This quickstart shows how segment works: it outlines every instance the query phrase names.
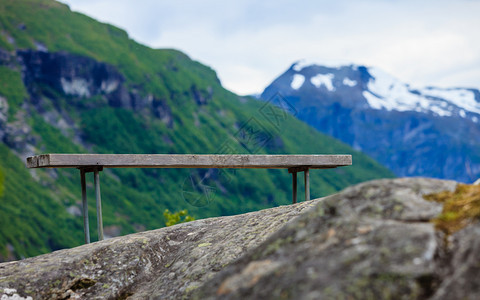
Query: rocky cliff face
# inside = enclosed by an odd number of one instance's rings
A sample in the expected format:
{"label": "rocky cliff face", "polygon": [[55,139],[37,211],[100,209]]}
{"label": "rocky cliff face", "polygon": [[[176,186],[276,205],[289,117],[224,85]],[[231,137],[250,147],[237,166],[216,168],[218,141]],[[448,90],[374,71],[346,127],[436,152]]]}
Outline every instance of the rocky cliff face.
{"label": "rocky cliff face", "polygon": [[87,98],[96,95],[106,94],[113,101],[113,92],[120,93],[124,79],[122,75],[112,66],[104,63],[100,63],[90,58],[82,56],[74,55],[64,52],[52,53],[40,51],[27,50],[17,52],[24,69],[24,83],[31,91],[35,84],[45,84],[56,90],[61,91],[67,95]]}
{"label": "rocky cliff face", "polygon": [[450,179],[466,182],[472,182],[480,176],[480,159],[477,153],[480,146],[480,91],[476,89],[454,88],[446,89],[429,87],[425,88],[414,88],[377,69],[354,65],[324,66],[306,63],[296,63],[271,83],[264,91],[260,97],[266,101],[280,94],[294,109],[297,117],[324,133],[339,139],[359,150],[368,154],[392,170],[399,176],[420,176]]}
{"label": "rocky cliff face", "polygon": [[[92,109],[106,106],[131,110],[161,119],[167,126],[172,126],[173,119],[170,108],[166,102],[156,98],[151,94],[142,94],[136,89],[127,84],[124,77],[114,66],[100,62],[88,57],[76,55],[65,52],[57,52],[53,53],[33,50],[19,50],[14,54],[6,52],[0,58],[0,65],[16,64],[22,70],[22,79],[30,99],[24,103],[22,109],[40,114],[47,122],[60,130],[79,144],[84,145],[78,127],[74,122],[72,116],[72,110],[79,109]],[[31,133],[31,129],[25,120],[27,116],[21,113],[16,116],[16,122],[7,123],[8,102],[0,96],[0,137],[4,143],[24,156],[33,154],[32,150],[38,141]],[[62,103],[64,98],[68,98],[68,106]]]}
{"label": "rocky cliff face", "polygon": [[350,298],[361,299],[379,298],[390,299],[477,299],[480,295],[475,281],[480,274],[480,224],[474,223],[447,238],[429,221],[441,212],[442,204],[424,200],[423,195],[457,188],[455,182],[416,178],[374,181],[351,187],[338,194],[318,200],[236,216],[202,220],[153,231],[117,238],[24,260],[0,265],[0,287],[5,295],[34,296],[41,298],[112,298],[116,297],[174,299],[189,298],[206,299],[296,299]]}
{"label": "rocky cliff face", "polygon": [[[65,52],[57,52],[53,53],[41,51],[27,50],[17,51],[17,55],[23,71],[23,81],[28,90],[30,95],[38,101],[46,96],[53,96],[51,91],[57,91],[70,98],[77,106],[89,108],[101,107],[106,104],[112,107],[120,107],[136,111],[153,112],[158,117],[167,119],[171,123],[170,109],[165,102],[155,98],[150,94],[143,95],[135,88],[128,86],[123,75],[113,66],[93,59],[89,57],[76,55]],[[97,97],[94,102],[86,100],[93,97]],[[46,90],[45,86],[51,88],[50,93]]]}

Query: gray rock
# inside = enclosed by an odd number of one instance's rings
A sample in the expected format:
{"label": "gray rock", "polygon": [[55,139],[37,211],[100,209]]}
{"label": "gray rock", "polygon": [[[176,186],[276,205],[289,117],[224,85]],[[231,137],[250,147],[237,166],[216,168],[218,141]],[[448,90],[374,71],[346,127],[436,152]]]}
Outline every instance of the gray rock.
{"label": "gray rock", "polygon": [[194,295],[195,299],[216,298],[238,299],[249,298],[324,299],[407,298],[423,298],[431,296],[433,287],[441,281],[437,276],[437,265],[435,255],[443,245],[429,219],[437,215],[441,210],[440,204],[423,200],[422,195],[443,190],[454,190],[456,182],[431,180],[420,178],[372,181],[349,188],[339,194],[324,198],[315,209],[309,211],[287,225],[258,247],[228,267],[202,286]]}
{"label": "gray rock", "polygon": [[67,211],[70,215],[79,217],[82,216],[82,212],[80,207],[75,205],[72,205],[66,208]]}
{"label": "gray rock", "polygon": [[442,210],[441,204],[424,200],[422,196],[430,193],[456,189],[457,182],[418,178],[370,181],[350,188],[338,194],[312,201],[235,216],[207,219],[107,240],[15,262],[0,264],[0,289],[15,290],[20,297],[35,296],[42,298],[83,298],[180,299],[184,298],[203,299],[350,299],[479,299],[480,292],[475,280],[480,274],[480,225],[475,223],[447,238],[441,232],[437,232],[430,220]]}
{"label": "gray rock", "polygon": [[478,279],[480,274],[480,226],[476,224],[460,231],[453,236],[452,246],[449,253],[452,257],[447,257],[449,263],[444,265],[445,279],[434,294],[433,299],[480,299],[480,287],[478,283]]}
{"label": "gray rock", "polygon": [[25,297],[62,299],[67,297],[96,298],[119,298],[129,296],[140,299],[148,298],[153,295],[165,299],[179,298],[198,287],[209,278],[241,255],[258,245],[287,222],[307,209],[313,207],[319,200],[290,205],[241,215],[201,220],[160,229],[107,240],[14,262],[0,264],[0,296],[4,289],[15,289],[20,296]]}
{"label": "gray rock", "polygon": [[0,141],[3,141],[3,139],[6,133],[6,124],[8,120],[8,104],[7,99],[1,96],[0,97]]}
{"label": "gray rock", "polygon": [[8,119],[8,103],[7,99],[1,96],[0,97],[0,126],[2,123],[6,123]]}
{"label": "gray rock", "polygon": [[0,135],[2,138],[2,142],[12,149],[21,159],[25,159],[29,155],[33,153],[38,140],[36,135],[34,135],[31,127],[27,121],[28,115],[25,111],[20,111],[16,113],[13,122],[7,123],[6,122],[4,126],[0,124]]}

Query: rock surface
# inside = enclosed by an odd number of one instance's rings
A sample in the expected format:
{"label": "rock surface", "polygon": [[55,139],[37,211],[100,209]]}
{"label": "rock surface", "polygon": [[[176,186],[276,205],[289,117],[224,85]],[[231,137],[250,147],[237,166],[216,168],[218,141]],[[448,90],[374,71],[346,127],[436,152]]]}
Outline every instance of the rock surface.
{"label": "rock surface", "polygon": [[0,295],[7,290],[15,289],[21,297],[31,296],[35,298],[59,299],[80,297],[86,299],[120,298],[130,296],[134,299],[143,299],[153,296],[163,299],[173,299],[180,298],[196,288],[217,272],[247,251],[258,245],[287,222],[305,210],[314,206],[319,200],[312,201],[235,216],[205,219],[151,231],[111,239],[14,262],[0,264]]}
{"label": "rock surface", "polygon": [[161,299],[215,299],[264,299],[338,299],[479,299],[480,293],[476,280],[480,274],[480,225],[475,223],[447,238],[428,221],[442,212],[442,204],[424,200],[422,195],[448,190],[455,190],[456,182],[417,178],[374,181],[351,187],[338,194],[312,201],[235,216],[201,220],[161,229],[108,240],[15,262],[0,264],[0,289],[11,291],[15,289],[19,296],[39,298],[122,298],[141,299],[151,297]]}
{"label": "rock surface", "polygon": [[194,297],[198,299],[221,296],[228,298],[261,298],[265,297],[291,299],[321,299],[325,298],[342,299],[389,298],[393,299],[404,298],[426,298],[432,295],[435,286],[439,281],[435,257],[443,246],[439,237],[429,220],[441,212],[441,204],[423,200],[422,195],[437,191],[454,189],[456,183],[415,178],[377,181],[358,185],[345,190],[341,193],[323,199],[315,209],[311,210],[289,224],[247,255],[228,267],[202,287]]}

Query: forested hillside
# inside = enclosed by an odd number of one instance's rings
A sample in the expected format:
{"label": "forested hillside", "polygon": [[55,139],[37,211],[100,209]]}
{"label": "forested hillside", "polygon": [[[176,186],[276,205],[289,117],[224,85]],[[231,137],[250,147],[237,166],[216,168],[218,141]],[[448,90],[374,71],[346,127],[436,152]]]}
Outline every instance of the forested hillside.
{"label": "forested hillside", "polygon": [[[1,0],[0,8],[0,261],[32,256],[62,248],[76,246],[83,242],[79,172],[75,170],[29,170],[25,168],[25,158],[30,155],[45,153],[194,153],[349,154],[353,154],[353,166],[334,170],[315,170],[311,172],[311,197],[325,196],[352,184],[376,178],[391,177],[392,173],[365,155],[334,139],[326,136],[294,118],[296,111],[281,95],[275,95],[267,103],[236,95],[223,88],[214,71],[176,50],[148,48],[134,41],[122,30],[70,11],[66,5],[50,0]],[[285,170],[232,170],[222,171],[202,169],[114,169],[101,172],[104,225],[106,235],[115,236],[164,226],[163,212],[184,209],[197,218],[236,214],[289,203],[291,194],[291,178]],[[94,198],[90,176],[88,182],[90,219],[92,238],[96,239]],[[290,115],[278,108],[279,104],[290,108]]]}

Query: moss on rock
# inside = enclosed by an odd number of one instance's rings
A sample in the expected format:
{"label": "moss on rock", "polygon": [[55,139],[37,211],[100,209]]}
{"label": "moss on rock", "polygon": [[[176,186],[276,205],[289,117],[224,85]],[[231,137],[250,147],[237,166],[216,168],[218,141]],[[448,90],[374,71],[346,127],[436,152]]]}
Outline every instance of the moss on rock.
{"label": "moss on rock", "polygon": [[473,185],[459,184],[454,192],[448,191],[443,191],[438,193],[434,193],[423,196],[427,200],[438,202],[443,204],[443,209],[441,214],[433,219],[432,220],[436,228],[442,231],[448,235],[450,235],[464,228],[473,222],[477,221],[480,217],[480,185]]}

